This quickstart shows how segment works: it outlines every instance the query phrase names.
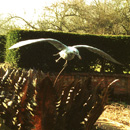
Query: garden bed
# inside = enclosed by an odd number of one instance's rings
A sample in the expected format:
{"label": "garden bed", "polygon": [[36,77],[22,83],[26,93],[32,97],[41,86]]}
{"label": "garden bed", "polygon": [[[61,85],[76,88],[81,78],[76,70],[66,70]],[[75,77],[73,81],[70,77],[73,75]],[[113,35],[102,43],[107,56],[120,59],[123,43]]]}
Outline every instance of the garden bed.
{"label": "garden bed", "polygon": [[107,129],[112,130],[130,130],[130,105],[128,105],[125,103],[112,103],[111,105],[107,105],[106,108],[106,109],[102,114],[98,120],[97,119],[96,126],[97,124],[99,129],[100,128],[103,130],[109,130]]}
{"label": "garden bed", "polygon": [[[99,127],[96,128],[99,130],[130,130],[130,105],[127,104],[123,102],[117,103],[119,102],[116,102],[112,103],[110,105],[106,105],[105,108],[106,108],[105,110],[96,122],[95,125]],[[34,73],[34,76],[33,77],[35,77],[37,73],[36,73],[35,69],[34,71],[30,71],[30,75],[32,73]],[[7,68],[9,67],[5,67],[5,65],[1,64],[1,67],[3,68]],[[1,127],[2,125],[2,121],[0,124],[0,128],[3,128]],[[4,69],[1,69],[1,75],[3,70],[4,72]],[[13,76],[9,75],[12,76],[7,79],[11,80],[9,79],[13,77]],[[31,89],[34,87],[30,87]],[[3,105],[6,106],[7,108],[7,105]],[[29,77],[31,78],[33,76]],[[16,79],[17,78],[13,79],[16,80]],[[25,73],[24,70],[23,72]],[[1,77],[3,76],[2,74]],[[71,98],[66,98],[69,99]],[[33,79],[32,81],[34,81]],[[30,86],[29,84],[28,86]],[[75,113],[74,115],[76,115]]]}

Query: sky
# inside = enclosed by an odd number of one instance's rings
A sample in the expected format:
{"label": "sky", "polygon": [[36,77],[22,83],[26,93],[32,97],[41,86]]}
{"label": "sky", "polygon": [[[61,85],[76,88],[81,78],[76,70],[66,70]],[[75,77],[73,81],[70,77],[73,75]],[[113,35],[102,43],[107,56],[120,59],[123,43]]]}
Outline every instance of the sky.
{"label": "sky", "polygon": [[[10,13],[12,15],[16,15],[21,17],[25,19],[25,20],[29,22],[30,21],[34,22],[35,23],[40,17],[41,15],[42,17],[43,11],[43,7],[46,6],[50,6],[52,3],[65,1],[67,0],[3,0],[2,2],[1,0],[0,9],[0,14],[1,18],[9,17]],[[93,1],[95,0],[85,0],[87,4],[89,4]],[[22,22],[17,20],[18,24],[20,23],[22,26],[23,20]]]}
{"label": "sky", "polygon": [[[3,14],[5,16],[8,14],[12,14],[17,15],[22,17],[24,17],[22,16],[27,17],[28,20],[31,17],[35,14],[40,12],[43,6],[44,7],[46,4],[47,6],[51,5],[51,2],[52,0],[3,0],[0,5],[0,14]],[[59,0],[53,0],[54,3],[55,2]]]}
{"label": "sky", "polygon": [[21,12],[25,10],[28,11],[32,11],[33,9],[37,9],[42,7],[46,5],[48,5],[52,3],[52,1],[55,2],[59,0],[3,0],[0,5],[0,12],[5,12],[3,13],[11,12],[9,13],[13,12],[17,13]]}
{"label": "sky", "polygon": [[[5,13],[11,11],[11,12],[15,11],[19,11],[18,12],[22,9],[22,10],[24,9],[28,10],[32,9],[31,10],[35,8],[40,8],[44,6],[51,5],[51,4],[59,1],[61,2],[62,1],[66,1],[64,0],[3,0],[2,2],[1,0],[0,8],[0,12],[3,12],[4,10]],[[94,0],[86,0],[88,4],[89,3]]]}
{"label": "sky", "polygon": [[[0,9],[0,14],[5,14],[3,15],[10,14],[15,14],[21,16],[26,16],[28,18],[33,17],[31,16],[35,14],[33,13],[37,14],[35,13],[40,13],[40,12],[44,6],[48,6],[52,4],[53,3],[60,1],[61,3],[61,0],[3,0],[2,2],[1,0]],[[86,3],[89,3],[94,0],[85,0],[88,2]]]}

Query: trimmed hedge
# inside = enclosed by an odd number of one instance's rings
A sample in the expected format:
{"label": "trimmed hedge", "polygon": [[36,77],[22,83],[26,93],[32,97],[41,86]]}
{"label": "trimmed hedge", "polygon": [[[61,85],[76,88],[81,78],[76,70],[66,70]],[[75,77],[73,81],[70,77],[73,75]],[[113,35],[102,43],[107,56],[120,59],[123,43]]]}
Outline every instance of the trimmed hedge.
{"label": "trimmed hedge", "polygon": [[7,36],[1,35],[0,36],[0,63],[3,62],[4,62],[5,51],[6,37]]}
{"label": "trimmed hedge", "polygon": [[19,41],[21,37],[20,36],[20,32],[19,34],[20,30],[14,30],[16,31],[12,31],[7,34],[6,47],[6,52],[5,61],[10,63],[18,67],[19,66],[18,63],[20,59],[20,55],[18,49],[10,50],[8,48],[15,43]]}
{"label": "trimmed hedge", "polygon": [[108,61],[93,53],[88,51],[87,49],[82,48],[80,49],[80,53],[82,57],[82,58],[81,62],[77,57],[73,60],[68,63],[68,68],[67,66],[66,71],[70,72],[74,71],[89,72],[100,70],[100,72],[108,72],[121,73],[126,72],[126,73],[130,71],[129,65],[130,63],[130,50],[129,52],[130,44],[130,37],[128,36],[103,36],[95,35],[81,34],[69,33],[57,32],[35,31],[14,30],[14,31],[9,32],[7,36],[6,53],[6,61],[15,65],[18,67],[27,68],[34,68],[42,70],[45,72],[59,72],[59,71],[64,63],[64,60],[60,60],[59,63],[55,63],[55,58],[58,58],[56,57],[51,56],[59,51],[56,48],[51,45],[47,43],[42,43],[34,44],[22,47],[20,49],[8,50],[9,47],[19,41],[30,39],[41,38],[54,38],[68,45],[85,44],[93,46],[105,51],[118,61],[126,65],[124,67],[111,63]]}

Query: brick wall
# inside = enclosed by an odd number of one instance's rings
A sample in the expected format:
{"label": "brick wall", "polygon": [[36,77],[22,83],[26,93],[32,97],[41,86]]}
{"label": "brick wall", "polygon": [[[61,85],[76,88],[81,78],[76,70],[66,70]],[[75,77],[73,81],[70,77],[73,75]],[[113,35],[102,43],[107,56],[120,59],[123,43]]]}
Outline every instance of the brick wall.
{"label": "brick wall", "polygon": [[[73,81],[73,80],[80,79],[84,79],[90,77],[92,78],[92,86],[96,86],[99,82],[101,82],[101,86],[104,87],[105,87],[113,81],[113,80],[118,79],[120,80],[112,85],[113,93],[114,95],[119,96],[123,96],[125,95],[127,99],[127,95],[129,99],[130,95],[130,75],[118,74],[108,74],[92,73],[62,73],[60,77],[58,78],[60,79],[64,79],[62,80],[63,84],[67,84]],[[4,69],[0,68],[0,77],[2,77],[3,76],[5,72]],[[57,77],[57,74],[46,74],[48,75],[52,77],[53,77],[54,80],[56,75]],[[104,81],[101,80],[105,79],[104,80]]]}
{"label": "brick wall", "polygon": [[75,79],[84,79],[88,77],[91,77],[92,79],[92,86],[96,86],[99,82],[101,82],[101,86],[104,87],[105,87],[110,84],[113,80],[118,79],[120,80],[118,81],[112,85],[113,90],[113,94],[116,95],[123,95],[130,96],[130,75],[118,74],[100,74],[96,73],[98,74],[91,73],[93,74],[87,73],[65,73],[60,76],[60,77],[64,79],[64,81],[63,79],[64,83],[68,83],[73,81]]}

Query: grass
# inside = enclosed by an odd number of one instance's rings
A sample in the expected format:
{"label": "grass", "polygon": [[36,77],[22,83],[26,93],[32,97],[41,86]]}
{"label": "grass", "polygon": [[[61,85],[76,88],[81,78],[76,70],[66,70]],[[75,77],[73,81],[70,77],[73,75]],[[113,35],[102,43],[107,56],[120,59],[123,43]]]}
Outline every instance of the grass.
{"label": "grass", "polygon": [[[106,108],[106,109],[102,114],[98,120],[97,123],[98,121],[99,128],[107,129],[109,128],[111,130],[130,130],[130,105],[127,105],[126,103],[120,102],[122,103],[112,103],[111,105],[107,105]],[[105,126],[106,128],[103,127]]]}

